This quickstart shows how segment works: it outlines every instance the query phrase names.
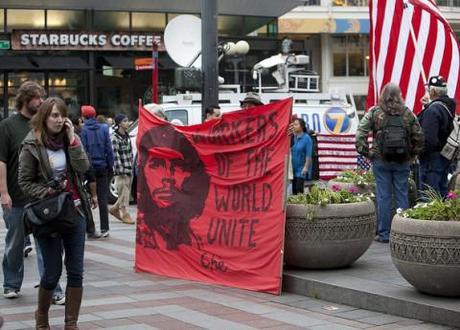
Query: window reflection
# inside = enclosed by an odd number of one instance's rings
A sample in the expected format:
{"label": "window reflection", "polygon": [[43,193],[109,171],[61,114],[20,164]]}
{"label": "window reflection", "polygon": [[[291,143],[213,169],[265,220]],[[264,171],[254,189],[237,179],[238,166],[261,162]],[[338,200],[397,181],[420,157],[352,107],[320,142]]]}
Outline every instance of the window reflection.
{"label": "window reflection", "polygon": [[129,30],[129,12],[101,11],[94,11],[94,28],[103,31],[114,31],[118,30],[120,31],[125,30],[125,31]]}
{"label": "window reflection", "polygon": [[2,9],[0,9],[0,32],[3,32],[4,30],[4,10]]}
{"label": "window reflection", "polygon": [[48,82],[49,88],[49,96],[54,96],[59,97],[64,100],[67,105],[72,108],[78,109],[83,102],[84,96],[84,73],[76,72],[53,72],[49,74]]}
{"label": "window reflection", "polygon": [[47,27],[50,29],[64,29],[68,30],[83,29],[85,26],[85,16],[83,11],[59,10],[47,10]]}
{"label": "window reflection", "polygon": [[10,32],[12,29],[16,29],[45,28],[45,10],[34,10],[12,9],[7,9],[7,27]]}
{"label": "window reflection", "polygon": [[132,30],[137,31],[163,31],[166,25],[166,15],[163,13],[154,13],[132,12]]}
{"label": "window reflection", "polygon": [[368,74],[367,70],[368,60],[368,36],[360,35],[352,35],[348,36],[332,37],[333,63],[333,76],[367,76]]}

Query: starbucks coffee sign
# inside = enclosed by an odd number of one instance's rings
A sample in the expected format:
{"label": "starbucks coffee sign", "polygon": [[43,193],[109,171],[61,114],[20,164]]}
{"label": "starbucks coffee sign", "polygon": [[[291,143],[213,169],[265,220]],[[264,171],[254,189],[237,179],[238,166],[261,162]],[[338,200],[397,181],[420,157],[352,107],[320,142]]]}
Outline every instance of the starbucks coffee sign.
{"label": "starbucks coffee sign", "polygon": [[161,37],[146,33],[126,32],[79,32],[71,31],[13,30],[12,37],[12,50],[106,50],[147,51],[151,50],[154,43],[159,43],[159,50],[164,50],[163,46],[161,42]]}

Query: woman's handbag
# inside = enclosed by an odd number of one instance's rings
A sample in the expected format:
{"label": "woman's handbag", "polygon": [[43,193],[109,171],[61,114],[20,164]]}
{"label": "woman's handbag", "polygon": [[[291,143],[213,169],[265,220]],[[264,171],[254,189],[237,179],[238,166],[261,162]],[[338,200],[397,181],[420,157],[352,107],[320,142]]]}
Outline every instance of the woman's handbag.
{"label": "woman's handbag", "polygon": [[31,228],[33,234],[37,237],[45,237],[55,233],[61,234],[70,232],[77,226],[79,221],[83,221],[82,216],[80,212],[75,205],[70,192],[62,192],[57,195],[41,200],[27,204],[24,208],[25,212],[25,218]]}

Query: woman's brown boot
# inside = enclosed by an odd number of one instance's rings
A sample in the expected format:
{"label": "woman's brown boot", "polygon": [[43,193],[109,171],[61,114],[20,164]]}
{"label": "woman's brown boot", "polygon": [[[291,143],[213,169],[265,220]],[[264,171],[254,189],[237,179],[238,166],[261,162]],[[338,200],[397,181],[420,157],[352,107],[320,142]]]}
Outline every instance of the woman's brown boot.
{"label": "woman's brown boot", "polygon": [[78,330],[77,323],[81,304],[82,298],[82,288],[68,287],[66,289],[66,294],[65,317],[65,330]]}
{"label": "woman's brown boot", "polygon": [[55,290],[47,290],[39,286],[38,297],[38,306],[35,315],[36,325],[36,329],[43,330],[50,330],[48,318],[48,314],[52,299],[53,291]]}

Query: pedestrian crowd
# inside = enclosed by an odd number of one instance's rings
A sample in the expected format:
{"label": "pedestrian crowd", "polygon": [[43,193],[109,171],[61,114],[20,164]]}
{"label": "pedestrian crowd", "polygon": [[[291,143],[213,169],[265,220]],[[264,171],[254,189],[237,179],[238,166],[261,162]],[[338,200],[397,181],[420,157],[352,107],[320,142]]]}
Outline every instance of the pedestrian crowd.
{"label": "pedestrian crowd", "polygon": [[[65,305],[65,329],[76,329],[83,291],[83,260],[85,239],[105,239],[109,237],[109,212],[117,219],[127,224],[134,224],[127,210],[130,201],[132,174],[134,163],[131,141],[127,131],[129,124],[127,116],[121,113],[115,117],[115,124],[112,129],[110,120],[98,115],[94,107],[87,105],[70,112],[63,100],[55,97],[45,98],[44,89],[36,82],[27,81],[19,87],[16,98],[16,113],[0,122],[0,196],[6,230],[4,253],[2,264],[3,277],[3,296],[8,299],[17,298],[20,294],[24,276],[24,259],[33,251],[29,234],[34,236],[39,277],[37,306],[35,317],[37,329],[49,329],[48,312],[51,304]],[[108,209],[109,184],[114,175],[119,199],[112,208]],[[59,282],[62,271],[64,254],[67,279],[64,293]],[[100,231],[96,230],[91,210],[99,207]],[[3,320],[0,316],[0,325]]]}
{"label": "pedestrian crowd", "polygon": [[[51,304],[65,304],[65,329],[76,329],[82,297],[83,261],[85,239],[101,240],[109,238],[109,214],[127,225],[134,223],[128,211],[131,195],[131,186],[136,163],[128,129],[130,122],[125,114],[117,114],[113,121],[98,114],[92,105],[84,105],[77,112],[70,111],[61,99],[54,97],[44,99],[44,89],[35,82],[25,82],[19,88],[16,99],[17,113],[0,122],[0,195],[6,229],[5,250],[2,264],[4,297],[10,299],[19,297],[24,275],[24,260],[32,251],[29,235],[34,234],[39,277],[38,303],[35,315],[37,329],[49,329],[48,312]],[[416,161],[420,190],[432,189],[444,197],[447,193],[447,178],[453,164],[451,154],[446,156],[445,146],[453,127],[456,104],[447,94],[447,83],[442,76],[432,76],[427,83],[426,95],[422,99],[425,109],[417,116],[405,106],[399,86],[389,82],[383,89],[378,104],[369,110],[361,120],[356,135],[356,150],[370,160],[375,178],[378,222],[377,241],[385,243],[389,241],[392,207],[404,209],[408,208],[408,181]],[[314,160],[316,151],[315,135],[301,118],[293,117],[288,133],[291,141],[292,189],[293,194],[304,193],[305,181],[317,178]],[[264,104],[257,93],[249,92],[241,102],[242,109]],[[221,112],[218,104],[206,108],[206,121],[219,119]],[[144,108],[165,121],[167,117],[160,106],[152,104]],[[118,199],[109,209],[110,181],[114,178]],[[59,282],[63,265],[64,254],[67,276],[65,295]],[[92,215],[95,208],[99,210],[100,228],[96,228]],[[56,211],[47,209],[46,203],[56,203]],[[371,146],[368,142],[369,134],[374,138]],[[58,226],[56,219],[64,220]],[[175,125],[183,125],[178,120]]]}

